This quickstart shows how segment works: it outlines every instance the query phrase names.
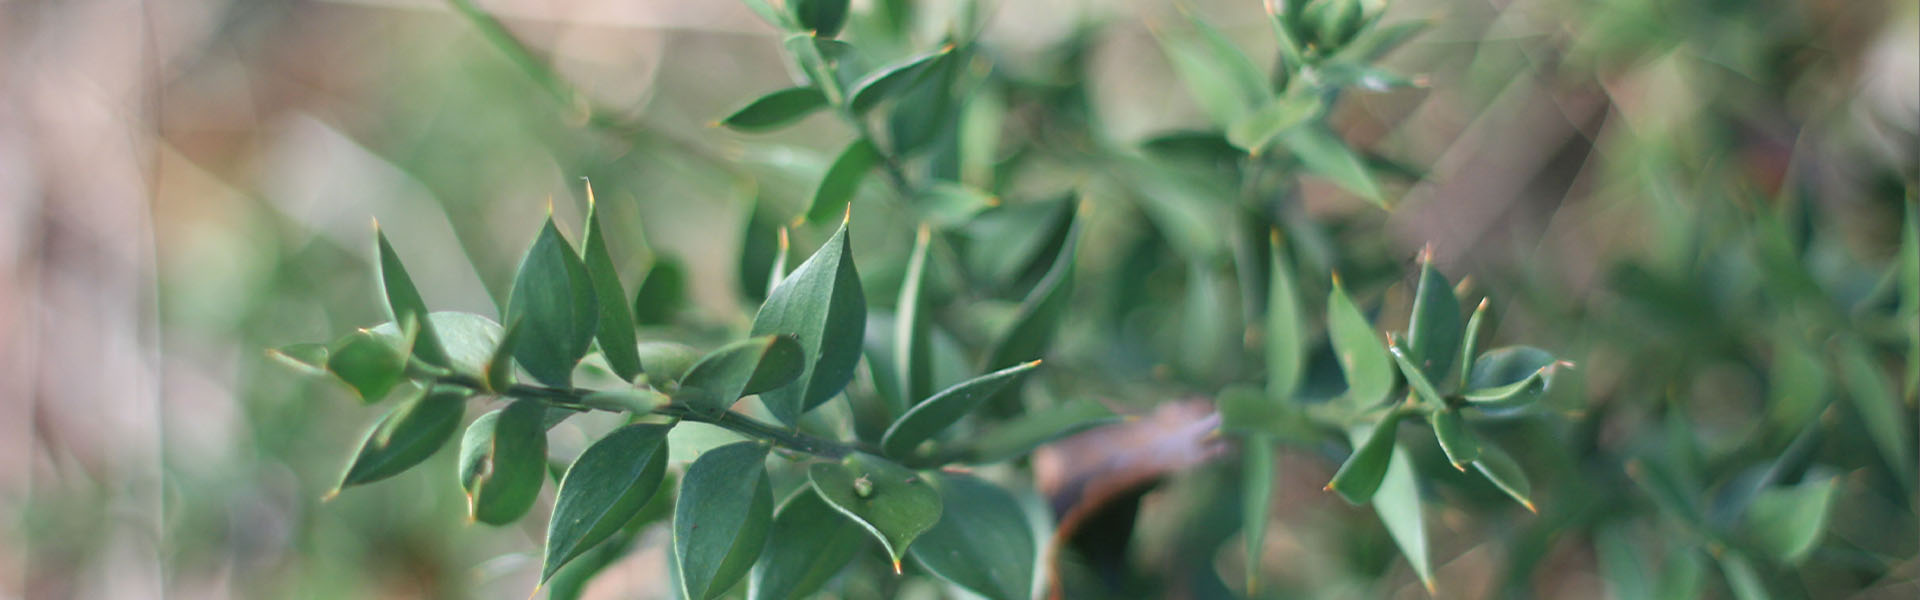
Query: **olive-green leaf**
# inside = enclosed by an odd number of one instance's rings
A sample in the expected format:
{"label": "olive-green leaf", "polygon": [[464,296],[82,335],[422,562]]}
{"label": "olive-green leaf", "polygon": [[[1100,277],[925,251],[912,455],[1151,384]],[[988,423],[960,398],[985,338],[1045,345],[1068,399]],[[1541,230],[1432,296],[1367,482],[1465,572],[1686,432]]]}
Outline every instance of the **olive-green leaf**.
{"label": "olive-green leaf", "polygon": [[396,475],[424,461],[450,440],[459,428],[467,397],[466,392],[453,388],[436,388],[430,391],[423,391],[388,413],[371,429],[362,442],[359,450],[334,490],[335,494],[346,487],[373,482]]}
{"label": "olive-green leaf", "polygon": [[814,32],[819,37],[831,38],[838,34],[845,23],[848,11],[849,0],[792,0],[790,5],[802,29]]}
{"label": "olive-green leaf", "polygon": [[1390,414],[1375,427],[1357,426],[1349,433],[1356,449],[1342,465],[1325,488],[1337,493],[1349,503],[1358,505],[1367,503],[1380,488],[1394,454],[1396,433],[1400,416],[1398,412]]}
{"label": "olive-green leaf", "polygon": [[713,449],[703,454],[690,465],[682,482],[674,516],[673,540],[683,598],[706,600],[721,595],[745,574],[758,558],[766,542],[773,507],[771,489],[764,463],[769,447],[757,442],[740,442]]}
{"label": "olive-green leaf", "polygon": [[1479,460],[1481,453],[1481,446],[1475,435],[1468,427],[1463,417],[1458,409],[1449,408],[1432,413],[1430,419],[1433,431],[1444,453],[1455,468],[1464,471],[1467,465]]}
{"label": "olive-green leaf", "polygon": [[1329,339],[1347,381],[1348,389],[1343,401],[1355,409],[1371,408],[1386,399],[1394,384],[1392,361],[1372,325],[1349,297],[1340,281],[1336,276],[1329,296],[1327,314]]}
{"label": "olive-green leaf", "polygon": [[1384,209],[1388,204],[1377,184],[1360,157],[1336,134],[1324,125],[1315,123],[1289,128],[1278,135],[1280,144],[1284,147],[1309,170]]}
{"label": "olive-green leaf", "polygon": [[893,423],[884,434],[881,446],[887,456],[901,458],[910,456],[921,443],[930,439],[978,407],[986,400],[1039,365],[1040,361],[1035,360],[980,376],[953,386],[917,404]]}
{"label": "olive-green leaf", "polygon": [[379,257],[379,279],[393,322],[399,323],[411,320],[417,323],[420,329],[414,342],[412,352],[429,364],[446,367],[451,366],[439,342],[439,337],[421,295],[389,241],[375,223],[377,253]]}
{"label": "olive-green leaf", "polygon": [[598,309],[592,283],[585,266],[549,217],[521,262],[508,303],[506,320],[526,328],[513,353],[514,359],[537,380],[551,386],[570,387],[572,370],[589,348],[597,329]]}
{"label": "olive-green leaf", "polygon": [[933,479],[944,507],[939,522],[921,536],[907,551],[917,563],[939,577],[990,600],[1028,600],[1032,595],[1037,558],[1033,531],[1018,500],[1006,489],[969,475],[942,472]]}
{"label": "olive-green leaf", "polygon": [[938,50],[909,57],[897,63],[883,67],[863,77],[853,85],[848,106],[856,114],[864,114],[889,97],[914,87],[929,73],[941,67],[940,62],[953,55],[953,46],[947,46]]}
{"label": "olive-green leaf", "polygon": [[1421,581],[1431,589],[1433,578],[1418,486],[1413,469],[1413,464],[1404,449],[1394,445],[1391,452],[1391,461],[1373,498],[1373,505],[1396,544],[1412,566]]}
{"label": "olive-green leaf", "polygon": [[561,480],[547,534],[541,580],[549,578],[563,565],[613,534],[634,517],[655,493],[663,479],[668,453],[665,439],[670,426],[657,424],[632,424],[615,430],[587,448],[567,470]]}
{"label": "olive-green leaf", "polygon": [[827,106],[829,102],[822,92],[813,87],[793,87],[772,92],[758,98],[721,119],[719,123],[733,130],[744,132],[764,132],[774,130],[797,121]]}
{"label": "olive-green leaf", "polygon": [[1023,456],[1040,446],[1052,441],[1102,425],[1118,422],[1122,418],[1105,405],[1096,401],[1083,399],[1071,401],[1052,408],[1026,413],[1010,421],[1003,422],[983,433],[958,442],[952,453],[956,460],[970,464],[986,464],[1000,462]]}
{"label": "olive-green leaf", "polygon": [[770,390],[792,382],[804,369],[804,357],[800,345],[792,335],[767,335],[729,344],[710,353],[695,363],[682,379],[673,399],[701,413],[716,415],[725,411],[740,397]]}
{"label": "olive-green leaf", "polygon": [[1303,319],[1298,287],[1293,268],[1284,253],[1283,242],[1276,230],[1271,237],[1270,272],[1267,313],[1265,319],[1265,341],[1267,376],[1267,393],[1273,403],[1290,403],[1300,384],[1307,348],[1306,328]]}
{"label": "olive-green leaf", "polygon": [[1436,384],[1443,383],[1449,374],[1462,340],[1462,310],[1452,285],[1432,264],[1432,251],[1430,246],[1423,254],[1422,271],[1416,290],[1409,326],[1406,350],[1409,358],[1430,381]]}
{"label": "olive-green leaf", "polygon": [[1282,132],[1307,122],[1319,114],[1324,104],[1318,94],[1295,93],[1273,98],[1257,109],[1240,118],[1227,128],[1227,140],[1235,146],[1250,153],[1259,154]]}
{"label": "olive-green leaf", "polygon": [[791,385],[763,392],[760,397],[770,412],[783,423],[793,424],[805,412],[825,402],[843,389],[851,380],[861,353],[866,321],[866,302],[852,257],[847,225],[843,223],[839,230],[818,250],[773,289],[755,317],[752,329],[753,335],[786,334],[797,336],[805,361],[805,367],[798,379]]}
{"label": "olive-green leaf", "polygon": [[701,357],[697,350],[683,344],[672,342],[649,341],[639,343],[637,350],[647,378],[651,384],[657,387],[668,382],[678,382]]}
{"label": "olive-green leaf", "polygon": [[589,210],[582,253],[598,307],[597,338],[602,353],[612,371],[623,379],[631,381],[640,375],[642,367],[636,349],[637,342],[633,317],[608,247],[601,220],[601,215],[590,188],[588,188]]}
{"label": "olive-green leaf", "polygon": [[470,424],[463,438],[459,457],[460,479],[467,496],[470,519],[494,525],[506,525],[525,515],[535,502],[544,483],[547,463],[545,418],[547,405],[531,400],[519,400],[506,407],[483,415]]}
{"label": "olive-green leaf", "polygon": [[1894,391],[1877,364],[1868,346],[1856,339],[1848,338],[1841,341],[1838,356],[1841,377],[1854,407],[1868,431],[1869,436],[1899,480],[1911,487],[1914,480],[1912,452],[1912,442],[1908,438],[1905,424],[1910,422]]}
{"label": "olive-green leaf", "polygon": [[658,253],[636,290],[633,307],[635,323],[642,325],[660,325],[670,323],[675,315],[687,304],[687,270],[678,259],[668,254]]}
{"label": "olive-green leaf", "polygon": [[749,600],[779,600],[808,597],[848,564],[867,543],[867,534],[852,520],[839,513],[809,486],[802,486],[784,501],[775,513],[762,558],[752,569],[748,590]]}
{"label": "olive-green leaf", "polygon": [[1531,484],[1525,473],[1511,455],[1496,444],[1485,442],[1480,444],[1480,457],[1473,463],[1476,469],[1497,487],[1531,511],[1537,512],[1531,498]]}
{"label": "olive-green leaf", "polygon": [[353,388],[365,403],[375,403],[385,398],[389,391],[404,379],[407,358],[407,341],[402,339],[399,345],[368,330],[360,329],[336,341],[326,354],[325,369]]}
{"label": "olive-green leaf", "polygon": [[1804,482],[1795,486],[1763,490],[1755,496],[1744,517],[1744,532],[1757,546],[1778,561],[1789,564],[1799,563],[1815,548],[1824,532],[1837,483],[1837,479],[1827,478],[1822,480]]}
{"label": "olive-green leaf", "polygon": [[848,145],[829,166],[815,192],[806,214],[806,221],[817,224],[829,222],[834,218],[842,216],[866,175],[881,162],[882,157],[870,141],[861,138]]}
{"label": "olive-green leaf", "polygon": [[1246,592],[1249,597],[1259,597],[1259,576],[1268,522],[1270,517],[1275,474],[1273,437],[1263,433],[1256,433],[1243,438],[1243,494],[1242,502],[1243,540],[1246,556]]}
{"label": "olive-green leaf", "polygon": [[942,512],[942,497],[921,475],[883,459],[869,455],[855,454],[838,463],[829,462],[813,463],[808,470],[810,483],[824,500],[842,514],[852,519],[881,543],[893,561],[896,569],[911,543],[940,520]]}
{"label": "olive-green leaf", "polygon": [[903,400],[900,405],[905,406],[934,392],[931,334],[923,292],[931,243],[931,230],[923,225],[918,231],[914,248],[910,254],[895,313],[894,349],[895,357],[894,366]]}
{"label": "olive-green leaf", "polygon": [[[483,378],[494,354],[502,344],[503,330],[500,324],[487,317],[472,313],[453,311],[439,311],[428,314],[427,323],[436,332],[446,361],[438,364],[457,373],[477,378]],[[409,338],[413,338],[417,349],[418,334],[404,332],[397,322],[387,322],[372,328],[371,332],[384,337],[397,346],[404,346]]]}

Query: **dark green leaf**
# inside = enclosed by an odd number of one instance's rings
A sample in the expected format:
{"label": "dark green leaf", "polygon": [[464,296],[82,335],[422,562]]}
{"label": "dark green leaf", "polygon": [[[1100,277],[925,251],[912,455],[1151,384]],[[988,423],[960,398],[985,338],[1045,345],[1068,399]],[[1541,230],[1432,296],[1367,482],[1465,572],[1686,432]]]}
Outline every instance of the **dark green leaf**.
{"label": "dark green leaf", "polygon": [[346,487],[369,483],[394,476],[424,461],[450,440],[459,428],[467,397],[464,391],[448,388],[421,392],[384,416],[365,437],[357,454],[334,490],[334,495]]}
{"label": "dark green leaf", "polygon": [[1914,480],[1912,452],[1912,444],[1908,437],[1906,424],[1911,421],[1872,355],[1870,348],[1858,340],[1849,338],[1840,342],[1839,355],[1840,373],[1854,407],[1886,462],[1900,481],[1911,487]]}
{"label": "dark green leaf", "polygon": [[767,23],[783,30],[791,31],[800,28],[794,16],[770,4],[768,0],[743,0],[750,10]]}
{"label": "dark green leaf", "polygon": [[420,328],[414,341],[412,352],[426,362],[437,366],[450,367],[447,357],[440,344],[438,335],[423,299],[395,251],[376,223],[375,227],[377,252],[379,256],[379,280],[394,323],[399,323],[411,320],[417,323]]}
{"label": "dark green leaf", "polygon": [[1800,563],[1815,548],[1824,532],[1837,483],[1836,479],[1829,478],[1804,482],[1796,486],[1769,489],[1759,492],[1747,510],[1744,522],[1745,533],[1764,551],[1780,562],[1791,564]]}
{"label": "dark green leaf", "polygon": [[855,141],[846,147],[828,168],[816,190],[806,215],[806,221],[816,224],[830,222],[831,218],[840,217],[847,212],[849,203],[868,173],[884,159],[870,141],[863,138]]}
{"label": "dark green leaf", "polygon": [[1289,94],[1269,100],[1262,106],[1234,122],[1227,129],[1227,139],[1235,146],[1250,153],[1259,154],[1280,133],[1309,121],[1318,116],[1324,104],[1318,94]]}
{"label": "dark green leaf", "polygon": [[1465,471],[1467,465],[1479,459],[1481,454],[1481,446],[1475,435],[1468,427],[1458,409],[1444,409],[1430,415],[1431,424],[1435,435],[1446,456],[1456,469]]}
{"label": "dark green leaf", "polygon": [[584,262],[598,306],[597,338],[602,353],[611,369],[623,379],[631,381],[640,375],[642,367],[636,349],[637,342],[633,317],[628,307],[626,296],[610,253],[601,223],[600,213],[590,186],[587,191],[589,207],[583,251]]}
{"label": "dark green leaf", "polygon": [[1477,353],[1478,339],[1484,323],[1489,307],[1489,301],[1483,298],[1468,321],[1466,327],[1458,357],[1460,362],[1458,372],[1459,385],[1464,387],[1469,385]]}
{"label": "dark green leaf", "polygon": [[1736,600],[1766,600],[1771,598],[1764,580],[1760,574],[1746,557],[1737,553],[1725,553],[1717,556],[1730,587],[1732,597]]}
{"label": "dark green leaf", "polygon": [[650,341],[638,343],[638,354],[649,382],[656,387],[669,382],[679,382],[701,356],[695,349],[679,343]]}
{"label": "dark green leaf", "polygon": [[[548,579],[541,589],[546,592],[548,600],[578,600],[592,578],[617,560],[625,556],[649,525],[672,514],[675,487],[672,474],[668,473],[655,493],[638,512],[608,540],[588,550],[561,568]],[[557,482],[559,476],[557,472],[554,476]]]}
{"label": "dark green leaf", "polygon": [[[1078,232],[1077,221],[1070,230],[1046,274],[1022,302],[1012,323],[992,346],[986,368],[1001,369],[1040,359],[1050,345],[1070,307]],[[1002,407],[1014,401],[1019,385],[1005,387],[988,403]]]}
{"label": "dark green leaf", "polygon": [[533,400],[519,400],[504,408],[483,415],[470,424],[463,438],[459,459],[461,484],[467,495],[470,520],[504,526],[525,515],[538,497],[546,476],[546,405]]}
{"label": "dark green leaf", "polygon": [[736,283],[742,296],[755,305],[764,299],[768,290],[768,273],[778,268],[784,273],[784,259],[778,265],[774,264],[776,253],[783,253],[785,236],[779,220],[764,203],[757,201],[749,210],[749,214],[740,238],[742,243],[737,268]]}
{"label": "dark green leaf", "polygon": [[777,388],[791,382],[801,374],[805,360],[801,346],[792,335],[767,335],[733,343],[711,352],[694,364],[681,381],[673,399],[700,413],[715,415],[726,411],[740,397]]}
{"label": "dark green leaf", "polygon": [[1259,597],[1259,576],[1268,522],[1270,516],[1275,475],[1273,438],[1266,434],[1252,434],[1243,439],[1243,538],[1246,556],[1246,592],[1248,597]]}
{"label": "dark green leaf", "polygon": [[513,348],[518,342],[521,329],[517,322],[508,328],[486,366],[484,380],[489,390],[503,391],[513,384],[514,376],[512,356]]}
{"label": "dark green leaf", "polygon": [[934,392],[930,325],[923,293],[927,264],[931,243],[931,231],[924,225],[917,231],[916,242],[908,261],[895,314],[894,349],[894,373],[902,399],[898,406],[906,406]]}
{"label": "dark green leaf", "polygon": [[1406,350],[1409,358],[1430,381],[1437,384],[1445,382],[1462,342],[1462,310],[1451,283],[1432,264],[1432,250],[1430,246],[1422,253],[1422,271],[1416,291],[1410,320]]}
{"label": "dark green leaf", "polygon": [[766,94],[721,119],[719,123],[733,130],[744,132],[766,132],[791,124],[827,106],[829,100],[815,87],[793,87]]}
{"label": "dark green leaf", "polygon": [[536,379],[545,384],[558,387],[570,387],[572,370],[587,351],[597,329],[598,309],[591,281],[585,266],[549,217],[521,262],[509,300],[506,319],[527,329],[514,349],[514,359]]}
{"label": "dark green leaf", "polygon": [[1009,492],[993,484],[968,475],[942,473],[933,482],[939,493],[943,512],[937,524],[923,534],[908,552],[918,564],[943,579],[990,600],[1027,600],[1032,597],[1037,564],[1036,547],[1032,529],[1018,500]]}
{"label": "dark green leaf", "polygon": [[1039,365],[1040,361],[1036,360],[987,374],[951,387],[917,404],[890,426],[883,437],[882,448],[885,454],[892,457],[909,457],[921,443],[930,439],[978,407],[986,400]]}
{"label": "dark green leaf", "polygon": [[953,48],[949,46],[935,51],[914,56],[870,73],[855,83],[850,94],[849,107],[856,115],[864,114],[889,97],[912,88],[924,79],[928,73],[941,68],[940,61],[953,57]]}
{"label": "dark green leaf", "polygon": [[1330,180],[1344,189],[1361,197],[1384,209],[1389,207],[1377,184],[1358,155],[1336,134],[1321,124],[1292,127],[1278,134],[1280,143],[1309,170]]}
{"label": "dark green leaf", "polygon": [[688,469],[682,483],[674,517],[673,540],[683,598],[705,600],[720,596],[745,574],[759,556],[766,542],[772,509],[771,485],[764,469],[768,447],[758,442],[741,442],[713,449],[701,455]]}
{"label": "dark green leaf", "polygon": [[919,474],[877,457],[857,453],[838,463],[823,462],[811,464],[808,471],[811,485],[836,510],[851,518],[879,540],[894,562],[896,572],[910,544],[939,521],[942,513],[941,495]]}
{"label": "dark green leaf", "polygon": [[1447,405],[1444,399],[1420,369],[1414,364],[1407,351],[1399,345],[1398,340],[1390,336],[1389,351],[1400,371],[1417,397],[1431,408],[1437,410],[1444,409]]}
{"label": "dark green leaf", "polygon": [[685,306],[687,299],[687,276],[685,268],[678,259],[666,254],[656,254],[653,263],[637,288],[633,307],[635,322],[642,325],[660,325],[670,323],[675,315]]}
{"label": "dark green leaf", "polygon": [[1367,503],[1380,488],[1394,454],[1396,432],[1400,417],[1399,413],[1391,413],[1375,427],[1355,426],[1350,436],[1355,445],[1355,450],[1327,484],[1326,489],[1337,493],[1349,503],[1357,505]]}
{"label": "dark green leaf", "polygon": [[1050,409],[1027,413],[1011,421],[1004,422],[984,433],[959,442],[953,453],[957,460],[971,464],[984,464],[1000,462],[1023,456],[1040,446],[1052,441],[1102,425],[1116,422],[1122,419],[1104,404],[1091,400],[1075,400]]}
{"label": "dark green leaf", "polygon": [[1340,281],[1336,276],[1328,302],[1328,336],[1347,380],[1348,390],[1343,400],[1349,408],[1360,409],[1371,408],[1386,399],[1394,384],[1392,360],[1372,325],[1348,296]]}
{"label": "dark green leaf", "polygon": [[845,23],[848,11],[849,0],[792,0],[790,5],[802,29],[813,32],[820,37],[831,38],[838,34]]}
{"label": "dark green leaf", "polygon": [[1274,403],[1291,402],[1301,380],[1308,343],[1298,288],[1293,268],[1284,255],[1284,244],[1276,229],[1271,236],[1268,304],[1265,322],[1265,340],[1267,375],[1267,394]]}
{"label": "dark green leaf", "polygon": [[1505,451],[1494,443],[1482,443],[1480,456],[1474,463],[1475,468],[1497,487],[1531,511],[1538,512],[1531,500],[1531,487],[1529,479],[1516,461]]}
{"label": "dark green leaf", "polygon": [[1197,39],[1180,37],[1160,36],[1160,42],[1176,73],[1187,86],[1190,93],[1216,125],[1223,128],[1229,127],[1249,114],[1256,105],[1269,97],[1264,77],[1248,58],[1216,31],[1197,19],[1192,20],[1200,34]]}
{"label": "dark green leaf", "polygon": [[[437,334],[446,361],[437,365],[449,368],[455,372],[477,378],[484,377],[493,356],[501,344],[503,333],[501,326],[488,317],[472,313],[452,311],[438,311],[428,315],[428,323]],[[404,347],[410,335],[393,322],[387,322],[370,329],[374,334],[384,337],[397,347]],[[412,336],[417,348],[417,334]]]}
{"label": "dark green leaf", "polygon": [[1418,485],[1414,477],[1413,463],[1404,450],[1396,445],[1392,447],[1391,461],[1373,498],[1373,505],[1397,545],[1423,583],[1432,591],[1433,579]]}
{"label": "dark green leaf", "polygon": [[846,387],[851,380],[861,352],[866,318],[866,303],[852,258],[847,226],[843,223],[840,229],[818,250],[772,290],[753,321],[753,335],[778,333],[796,335],[804,353],[806,367],[793,385],[767,391],[760,398],[772,414],[784,423],[795,423],[801,414],[825,402]]}
{"label": "dark green leaf", "polygon": [[[1902,298],[1899,322],[1910,324],[1920,322],[1920,206],[1916,206],[1910,191],[1902,233],[1902,241],[1897,257],[1898,280]],[[1920,327],[1907,327],[1908,336],[1904,396],[1910,402],[1920,400]]]}
{"label": "dark green leaf", "polygon": [[753,568],[748,593],[750,600],[780,600],[809,597],[852,560],[865,545],[868,536],[860,526],[835,510],[810,486],[803,486],[783,502],[774,516],[763,557]]}
{"label": "dark green leaf", "polygon": [[948,182],[936,182],[919,193],[914,200],[915,211],[927,222],[942,228],[964,224],[980,213],[998,204],[999,200],[985,191],[965,185]]}
{"label": "dark green leaf", "polygon": [[413,340],[399,340],[398,344],[363,328],[344,337],[328,350],[325,364],[327,371],[352,387],[365,403],[375,403],[383,399],[391,389],[404,379],[409,343]]}
{"label": "dark green leaf", "polygon": [[670,426],[654,424],[633,424],[613,431],[586,449],[567,470],[561,481],[548,529],[542,572],[542,581],[553,575],[557,569],[610,536],[635,517],[657,490],[663,479],[668,454],[665,438]]}
{"label": "dark green leaf", "polygon": [[1543,396],[1550,384],[1556,361],[1552,355],[1541,349],[1524,346],[1510,346],[1488,351],[1475,360],[1473,368],[1465,383],[1464,399],[1481,409],[1496,409],[1522,407],[1531,404]]}

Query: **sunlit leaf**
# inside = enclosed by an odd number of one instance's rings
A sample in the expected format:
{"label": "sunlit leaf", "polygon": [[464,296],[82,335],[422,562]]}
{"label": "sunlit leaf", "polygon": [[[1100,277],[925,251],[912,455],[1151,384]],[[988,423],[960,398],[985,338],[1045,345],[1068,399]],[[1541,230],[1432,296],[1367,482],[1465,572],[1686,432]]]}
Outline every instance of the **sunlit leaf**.
{"label": "sunlit leaf", "polygon": [[1274,98],[1231,124],[1227,129],[1227,139],[1235,146],[1248,152],[1258,154],[1280,133],[1309,121],[1319,115],[1324,103],[1318,94],[1289,94]]}
{"label": "sunlit leaf", "polygon": [[375,403],[381,400],[404,379],[410,340],[401,340],[397,343],[364,329],[347,335],[327,349],[325,369],[350,386],[366,403]]}
{"label": "sunlit leaf", "polygon": [[895,313],[894,347],[895,359],[893,364],[901,398],[898,406],[907,407],[933,393],[931,333],[923,292],[931,243],[931,233],[928,227],[922,226],[917,233],[915,245],[909,257]]}

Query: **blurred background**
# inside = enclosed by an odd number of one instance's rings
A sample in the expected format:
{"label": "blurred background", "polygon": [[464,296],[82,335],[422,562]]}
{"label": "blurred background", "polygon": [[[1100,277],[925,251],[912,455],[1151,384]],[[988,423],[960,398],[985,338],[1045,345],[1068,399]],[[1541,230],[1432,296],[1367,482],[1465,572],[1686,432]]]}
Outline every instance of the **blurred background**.
{"label": "blurred background", "polygon": [[[754,200],[792,216],[850,131],[820,118],[774,135],[744,137],[709,125],[745,100],[790,84],[777,32],[735,1],[480,0],[557,78],[537,80],[446,3],[429,0],[0,0],[0,598],[521,598],[532,585],[544,518],[501,529],[466,526],[448,452],[420,471],[321,503],[359,432],[379,414],[337,387],[305,380],[269,363],[264,350],[384,321],[371,266],[371,219],[387,230],[435,309],[497,314],[519,257],[547,210],[577,232],[586,176],[619,226],[636,234],[615,256],[680,261],[691,275],[686,322],[737,328],[751,312],[736,289],[735,265]],[[1386,60],[1422,87],[1347,97],[1333,119],[1348,140],[1417,171],[1392,189],[1383,252],[1404,260],[1429,242],[1450,275],[1472,275],[1515,304],[1502,336],[1559,335],[1583,368],[1570,393],[1576,406],[1687,389],[1696,400],[1683,409],[1711,446],[1755,427],[1764,378],[1705,358],[1763,285],[1744,284],[1738,264],[1709,278],[1660,261],[1670,247],[1742,243],[1713,224],[1730,197],[1792,190],[1809,215],[1807,265],[1823,289],[1865,303],[1894,253],[1920,161],[1920,6],[1908,0],[1393,0],[1386,20],[1431,18],[1436,25]],[[1258,0],[998,2],[984,2],[984,45],[996,60],[1041,79],[1068,42],[1087,53],[1078,77],[1104,142],[1122,146],[1206,121],[1155,43],[1155,30],[1193,11],[1269,62],[1274,46]],[[1827,579],[1831,590],[1915,598],[1914,514],[1901,508],[1843,505],[1835,536],[1862,536],[1890,577]],[[1444,597],[1493,596],[1500,538],[1461,529],[1439,508],[1434,542]],[[1518,588],[1546,597],[1606,598],[1592,555],[1544,541],[1533,547],[1555,567]],[[662,595],[660,545],[650,544],[595,584],[600,598]],[[1329,464],[1284,464],[1281,520],[1311,520]],[[1309,182],[1301,194],[1309,211],[1330,219],[1378,212],[1330,186]],[[1643,280],[1696,312],[1635,312]],[[872,230],[869,248],[904,248],[912,232]],[[927,2],[922,17],[934,31],[959,2]],[[562,428],[553,439],[559,454],[587,440]],[[894,256],[860,254],[882,281]],[[1401,572],[1388,592],[1417,597],[1419,588]],[[1622,275],[1622,264],[1648,265],[1645,280]]]}

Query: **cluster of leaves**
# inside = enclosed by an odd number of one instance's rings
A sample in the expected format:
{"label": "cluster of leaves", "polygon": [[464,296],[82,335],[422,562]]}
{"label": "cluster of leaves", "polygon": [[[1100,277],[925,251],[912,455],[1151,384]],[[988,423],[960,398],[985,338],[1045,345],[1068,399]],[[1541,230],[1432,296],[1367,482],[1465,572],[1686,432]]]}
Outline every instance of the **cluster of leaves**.
{"label": "cluster of leaves", "polygon": [[[1298,200],[1301,179],[1318,177],[1377,207],[1390,208],[1390,177],[1412,170],[1341,140],[1327,116],[1344,93],[1415,88],[1416,81],[1373,64],[1422,29],[1424,22],[1384,23],[1382,6],[1359,0],[1271,0],[1265,4],[1278,54],[1269,73],[1201,18],[1155,34],[1212,128],[1163,134],[1132,147],[1105,138],[1085,98],[1086,39],[1071,39],[1038,74],[1003,65],[977,40],[978,18],[969,2],[938,41],[914,43],[915,4],[888,0],[855,15],[845,0],[746,1],[778,30],[798,79],[717,119],[735,133],[768,134],[816,115],[831,115],[854,136],[820,172],[801,209],[783,212],[764,196],[746,224],[738,274],[740,295],[759,306],[745,330],[709,351],[642,337],[643,326],[675,320],[687,274],[662,261],[629,296],[590,191],[583,243],[576,249],[550,218],[524,256],[501,318],[429,310],[384,235],[377,235],[380,277],[392,321],[325,343],[282,348],[280,355],[301,368],[342,380],[370,403],[402,397],[367,435],[338,487],[387,479],[424,461],[454,437],[471,402],[503,403],[468,424],[457,465],[475,522],[509,524],[530,513],[548,479],[558,480],[541,577],[554,597],[569,595],[658,520],[671,519],[674,590],[685,597],[800,598],[850,570],[926,573],[985,598],[1030,598],[1041,586],[1051,522],[1018,479],[958,467],[1012,463],[1052,439],[1115,420],[1098,395],[1143,407],[1174,393],[1211,395],[1242,456],[1237,480],[1248,595],[1257,595],[1279,452],[1303,451],[1339,464],[1326,488],[1352,504],[1370,504],[1417,577],[1434,585],[1423,503],[1439,488],[1488,489],[1533,512],[1538,492],[1524,465],[1579,471],[1548,438],[1512,434],[1561,429],[1567,411],[1547,400],[1570,364],[1541,347],[1489,347],[1490,302],[1439,273],[1426,253],[1410,286],[1399,285],[1398,259],[1369,242],[1375,223],[1308,218]],[[1771,359],[1780,380],[1770,422],[1793,432],[1726,458],[1778,457],[1761,475],[1742,470],[1709,501],[1700,466],[1664,452],[1622,462],[1653,519],[1677,519],[1714,547],[1733,588],[1748,597],[1769,587],[1752,559],[1801,562],[1818,546],[1837,482],[1810,469],[1829,372],[1841,372],[1896,490],[1913,488],[1906,413],[1876,364],[1888,299],[1911,331],[1920,266],[1910,217],[1901,262],[1872,295],[1824,315],[1821,329],[1782,331]],[[1805,246],[1768,212],[1755,211],[1752,246],[1780,289],[1819,307],[1823,289],[1797,258]],[[1124,197],[1109,228],[1125,238],[1109,279],[1088,278],[1079,240],[1097,226],[1084,209],[1096,198]],[[561,467],[549,463],[547,429],[591,411],[619,413],[625,420]],[[1575,504],[1543,516],[1540,531],[1591,526],[1603,557],[1635,554],[1616,514]],[[862,280],[848,226],[869,216],[913,243]],[[669,461],[669,434],[689,422],[722,428],[745,440],[706,447],[684,468]],[[1683,294],[1672,280],[1623,268],[1620,287],[1664,305]],[[788,270],[788,235],[837,225],[807,260]],[[1156,297],[1138,274],[1177,272],[1185,297]],[[1063,163],[1086,180],[1063,188],[1030,171]],[[1562,475],[1556,497],[1572,498],[1606,483]],[[869,178],[892,192],[886,205],[862,201]],[[1704,305],[1687,327],[1724,326]],[[1075,346],[1073,319],[1100,333]],[[1014,112],[1029,135],[1002,140]],[[1381,314],[1406,296],[1405,322]],[[1833,340],[1830,358],[1808,341]]]}

